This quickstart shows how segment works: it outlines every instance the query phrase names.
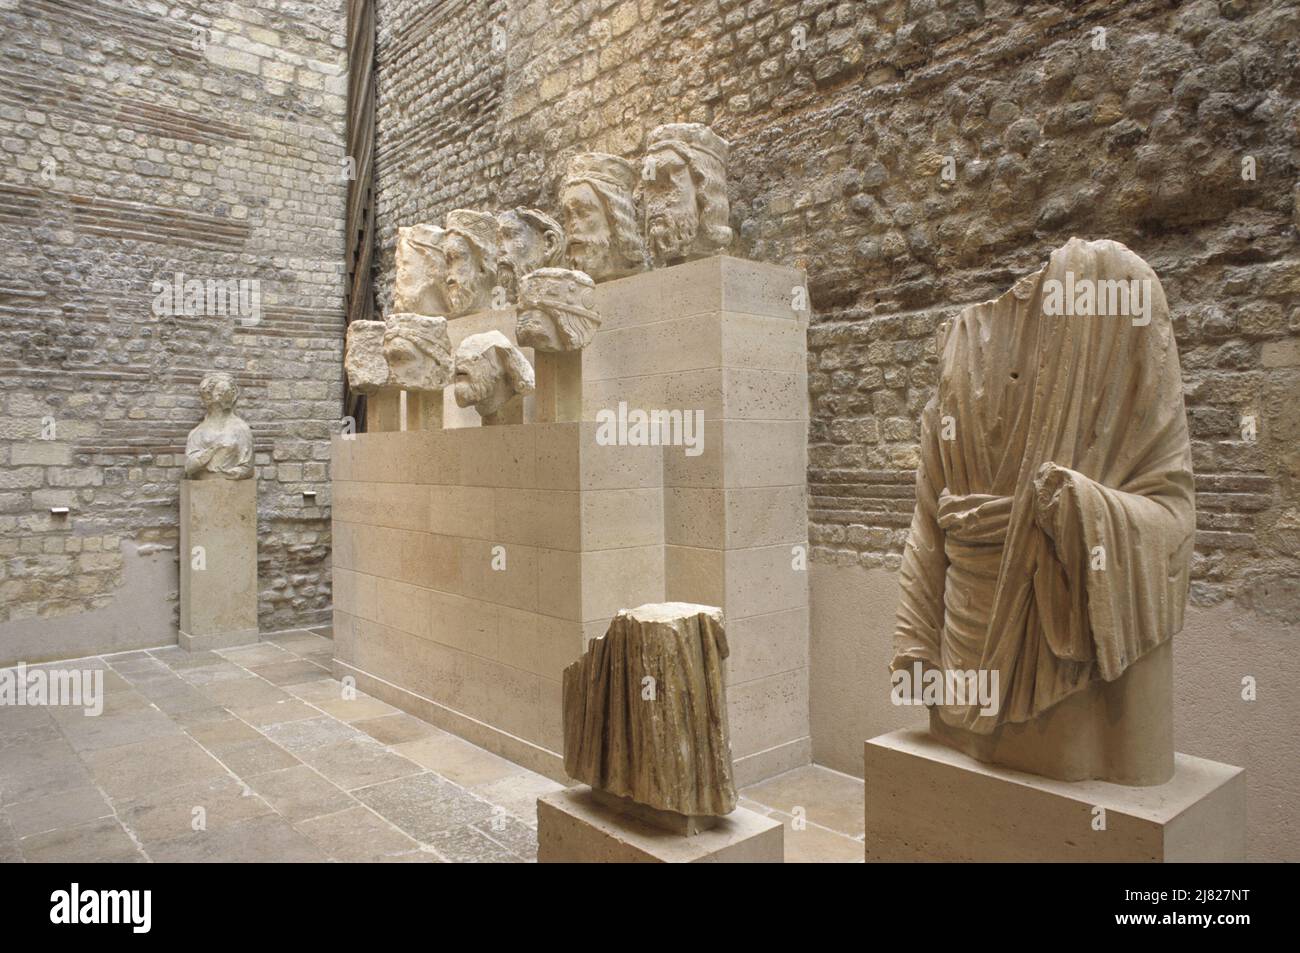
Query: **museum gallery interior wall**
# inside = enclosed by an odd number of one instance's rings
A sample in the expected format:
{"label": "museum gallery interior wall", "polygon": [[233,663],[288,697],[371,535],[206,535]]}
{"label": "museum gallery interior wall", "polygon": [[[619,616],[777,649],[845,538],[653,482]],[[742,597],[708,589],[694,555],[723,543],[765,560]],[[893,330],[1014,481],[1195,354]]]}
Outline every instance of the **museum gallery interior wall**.
{"label": "museum gallery interior wall", "polygon": [[[217,5],[185,0],[160,13],[155,5],[90,0],[4,4],[0,12],[0,137],[6,159],[0,168],[0,563],[0,664],[159,644],[174,640],[177,621],[177,499],[187,433],[203,415],[196,385],[209,369],[233,374],[253,433],[259,492],[259,627],[268,632],[329,620],[328,434],[338,429],[342,388],[342,256],[345,65],[343,4],[336,2]],[[203,282],[203,296],[162,301],[155,281],[174,286]],[[208,282],[244,282],[225,303],[207,295]]]}

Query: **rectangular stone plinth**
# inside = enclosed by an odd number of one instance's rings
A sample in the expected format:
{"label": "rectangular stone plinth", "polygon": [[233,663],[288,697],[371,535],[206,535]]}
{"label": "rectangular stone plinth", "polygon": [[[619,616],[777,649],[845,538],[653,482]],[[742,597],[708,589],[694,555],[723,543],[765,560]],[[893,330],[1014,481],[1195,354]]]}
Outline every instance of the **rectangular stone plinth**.
{"label": "rectangular stone plinth", "polygon": [[1175,755],[1175,777],[1164,785],[1132,788],[1100,781],[1062,782],[981,763],[934,740],[924,728],[898,730],[867,741],[864,745],[866,861],[1212,862],[1245,860],[1245,776],[1240,768],[1181,754]]}
{"label": "rectangular stone plinth", "polygon": [[[722,606],[728,631],[727,692],[736,783],[745,785],[809,762],[808,670],[806,310],[798,310],[805,279],[798,270],[719,256],[604,283],[595,290],[603,325],[580,355],[528,355],[538,369],[538,392],[524,402],[523,424],[483,426],[474,409],[456,407],[452,388],[444,392],[442,428],[369,433],[334,440],[332,463],[334,630],[338,659],[413,710],[436,712],[441,726],[561,779],[561,672],[622,608],[668,600]],[[621,405],[632,411],[678,413],[678,443],[641,442],[598,419]],[[447,327],[453,348],[468,335],[496,329],[514,341],[515,314],[509,309],[456,317]],[[686,446],[685,414],[703,423]]]}
{"label": "rectangular stone plinth", "polygon": [[608,803],[600,803],[587,786],[577,786],[538,798],[538,862],[546,863],[780,863],[784,862],[783,825],[778,821],[741,808],[717,820],[714,827],[689,836],[671,832]]}
{"label": "rectangular stone plinth", "polygon": [[202,651],[258,641],[257,526],[257,480],[203,480],[182,480],[180,490],[180,550],[179,554],[180,606],[178,643],[188,651]]}

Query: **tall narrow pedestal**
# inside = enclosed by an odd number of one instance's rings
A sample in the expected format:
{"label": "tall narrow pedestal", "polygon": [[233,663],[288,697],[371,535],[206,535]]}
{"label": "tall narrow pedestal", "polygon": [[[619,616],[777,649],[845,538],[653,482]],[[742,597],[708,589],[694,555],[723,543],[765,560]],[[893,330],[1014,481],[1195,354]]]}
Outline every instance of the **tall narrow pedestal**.
{"label": "tall narrow pedestal", "polygon": [[1135,862],[1240,861],[1245,859],[1245,778],[1243,769],[1181,754],[1175,755],[1175,777],[1163,785],[1133,788],[1100,781],[1062,782],[979,762],[933,739],[924,729],[903,729],[865,742],[865,855],[867,861],[956,861]]}
{"label": "tall narrow pedestal", "polygon": [[256,480],[182,480],[180,494],[180,600],[179,645],[192,652],[256,642],[259,638],[257,567],[257,499]]}
{"label": "tall narrow pedestal", "polygon": [[588,786],[577,786],[538,798],[538,862],[549,863],[782,863],[784,859],[783,823],[740,807],[718,820],[712,828],[688,835],[663,829],[641,816],[595,797]]}

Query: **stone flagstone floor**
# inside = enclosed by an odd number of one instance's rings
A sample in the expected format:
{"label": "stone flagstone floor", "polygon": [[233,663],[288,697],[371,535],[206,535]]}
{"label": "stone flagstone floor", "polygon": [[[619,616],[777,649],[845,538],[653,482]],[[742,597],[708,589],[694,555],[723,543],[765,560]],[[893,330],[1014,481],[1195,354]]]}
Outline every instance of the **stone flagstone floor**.
{"label": "stone flagstone floor", "polygon": [[[189,655],[176,646],[52,664],[52,668],[104,670],[104,713],[89,718],[78,708],[0,706],[0,862],[276,861],[516,862],[536,860],[536,797],[561,785],[363,694],[348,700],[329,670],[333,642],[321,634],[300,629],[247,647]],[[742,804],[785,821],[787,861],[858,861],[862,858],[862,782],[821,768],[808,766],[745,789]]]}

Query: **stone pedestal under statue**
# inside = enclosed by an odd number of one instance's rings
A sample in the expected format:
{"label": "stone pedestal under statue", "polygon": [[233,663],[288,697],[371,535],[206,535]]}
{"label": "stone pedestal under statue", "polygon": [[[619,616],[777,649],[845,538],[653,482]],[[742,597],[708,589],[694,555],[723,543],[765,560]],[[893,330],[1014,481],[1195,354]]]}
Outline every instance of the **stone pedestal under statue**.
{"label": "stone pedestal under statue", "polygon": [[180,598],[179,645],[192,652],[258,642],[257,525],[256,479],[199,479],[180,482]]}
{"label": "stone pedestal under statue", "polygon": [[867,741],[864,747],[865,789],[865,857],[867,861],[1206,862],[1245,861],[1245,778],[1244,769],[1176,753],[1173,778],[1162,784],[1135,788],[1098,780],[1060,781],[974,760],[919,728],[895,731]]}
{"label": "stone pedestal under statue", "polygon": [[643,806],[629,800],[623,805],[599,796],[585,784],[538,798],[538,863],[784,863],[783,823],[741,807],[724,816],[710,819],[714,826],[691,833],[675,830],[648,817]]}

